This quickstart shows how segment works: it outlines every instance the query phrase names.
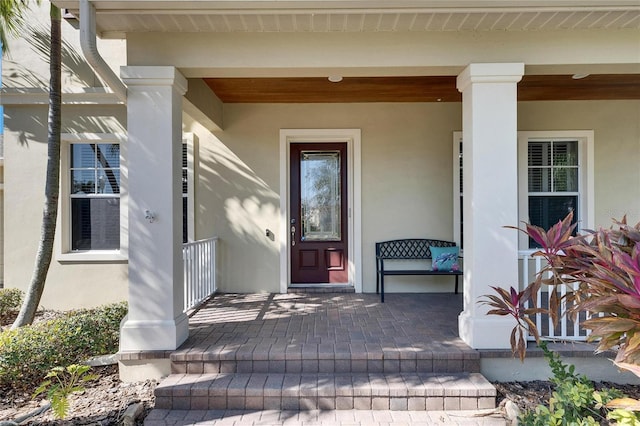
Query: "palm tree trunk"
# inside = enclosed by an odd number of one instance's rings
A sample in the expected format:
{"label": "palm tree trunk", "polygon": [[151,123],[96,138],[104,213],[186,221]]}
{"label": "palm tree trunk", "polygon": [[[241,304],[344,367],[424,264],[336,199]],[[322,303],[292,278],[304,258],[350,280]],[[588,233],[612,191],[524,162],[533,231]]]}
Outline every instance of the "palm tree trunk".
{"label": "palm tree trunk", "polygon": [[52,257],[57,216],[59,192],[60,162],[61,101],[61,16],[60,9],[51,4],[50,80],[49,95],[48,126],[48,156],[45,189],[45,199],[41,232],[41,237],[37,254],[32,278],[20,311],[12,327],[13,329],[32,323],[44,289],[47,274]]}

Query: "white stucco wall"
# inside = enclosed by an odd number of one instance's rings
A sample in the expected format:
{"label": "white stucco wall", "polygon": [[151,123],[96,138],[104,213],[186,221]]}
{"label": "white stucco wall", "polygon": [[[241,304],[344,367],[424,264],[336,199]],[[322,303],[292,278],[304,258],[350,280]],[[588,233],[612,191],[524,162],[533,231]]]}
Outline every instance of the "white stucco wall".
{"label": "white stucco wall", "polygon": [[[46,116],[46,106],[7,106],[5,110],[5,207],[4,216],[5,248],[5,287],[27,288],[33,270],[40,234],[47,153]],[[60,263],[54,254],[40,306],[51,309],[63,309],[94,306],[127,299],[127,263]],[[65,106],[63,110],[62,132],[93,132],[104,133],[124,131],[126,114],[123,107],[75,106]],[[57,240],[63,230],[59,219],[57,229]]]}
{"label": "white stucco wall", "polygon": [[317,32],[311,33],[241,32],[219,33],[164,33],[142,32],[128,35],[128,62],[134,65],[175,64],[188,77],[325,76],[339,74],[346,76],[415,75],[458,75],[469,63],[490,62],[525,62],[528,72],[537,74],[562,73],[569,74],[597,68],[601,74],[611,70],[637,70],[638,54],[637,40],[640,34],[638,30],[594,30],[573,31],[558,30],[529,32],[525,31],[365,32]]}
{"label": "white stucco wall", "polygon": [[[200,166],[197,191],[196,234],[197,238],[215,235],[221,238],[220,289],[229,292],[278,291],[278,234],[273,242],[264,235],[267,228],[277,233],[279,229],[278,134],[280,128],[360,128],[362,132],[362,206],[363,288],[365,292],[375,291],[374,242],[388,239],[418,237],[452,239],[452,132],[461,128],[461,104],[391,104],[286,104],[227,104],[224,109],[225,131],[214,136],[200,126],[187,123],[185,128],[198,134],[200,143]],[[619,101],[577,102],[527,102],[519,104],[519,130],[595,130],[595,176],[596,226],[610,226],[610,218],[627,214],[632,224],[640,220],[640,199],[628,194],[637,192],[640,174],[636,165],[640,159],[640,101]],[[397,277],[387,291],[451,291],[452,284],[445,278],[425,286],[426,277]]]}
{"label": "white stucco wall", "polygon": [[570,102],[519,102],[518,121],[519,130],[594,130],[595,178],[595,226],[610,227],[612,218],[619,219],[626,214],[631,225],[640,222],[640,168],[636,165],[640,163],[640,101],[593,101],[585,102],[574,101]]}
{"label": "white stucco wall", "polygon": [[[3,57],[3,88],[31,88],[36,87],[47,88],[49,79],[48,45],[49,33],[49,14],[50,2],[43,2],[39,7],[32,1],[26,26],[21,31],[21,37],[14,39],[10,39],[9,47],[10,51]],[[84,59],[80,46],[80,31],[69,22],[63,19],[61,25],[63,42],[62,51],[62,59],[63,63],[62,78],[63,92],[71,92],[80,90],[87,87],[100,87],[104,85]],[[126,64],[126,40],[107,40],[97,39],[97,46],[100,53],[111,68],[119,75],[119,67]]]}
{"label": "white stucco wall", "polygon": [[[367,104],[228,104],[224,106],[225,130],[214,135],[186,116],[183,129],[197,134],[199,150],[196,183],[196,238],[220,237],[220,290],[230,292],[279,291],[279,182],[278,145],[280,128],[360,128],[362,132],[362,208],[363,288],[366,293],[375,291],[374,242],[393,238],[426,237],[452,240],[452,133],[461,127],[461,103],[371,103]],[[596,102],[527,102],[519,104],[519,130],[595,130],[595,179],[596,225],[609,226],[611,218],[628,214],[631,224],[640,220],[640,200],[634,196],[640,183],[640,172],[636,166],[640,160],[640,101],[600,101]],[[31,274],[39,233],[46,150],[45,107],[9,106],[6,111],[5,205],[20,207],[7,208],[5,214],[6,286],[26,287]],[[59,263],[54,258],[42,304],[50,308],[96,305],[126,298],[127,264]],[[125,127],[124,107],[66,106],[64,131],[91,132],[122,132]],[[451,291],[452,283],[446,277],[427,286],[424,277],[400,277],[388,285],[387,291]],[[267,228],[277,234],[274,241],[264,236]]]}
{"label": "white stucco wall", "polygon": [[[3,57],[2,78],[3,88],[5,149],[4,236],[5,269],[4,274],[4,286],[24,289],[28,286],[33,269],[40,233],[46,163],[47,111],[46,103],[49,77],[48,51],[50,2],[44,2],[39,6],[31,4],[27,24],[18,38],[10,40],[10,53]],[[127,272],[126,263],[113,264],[95,263],[60,263],[54,254],[41,304],[45,308],[62,309],[93,306],[126,299]],[[109,105],[64,105],[62,115],[62,132],[79,133],[83,132],[124,133],[126,129],[126,107]],[[102,90],[103,84],[85,61],[80,47],[79,32],[70,22],[62,20],[62,93],[81,93],[95,89]],[[122,40],[97,40],[98,49],[111,68],[118,74],[120,66],[126,64],[126,42]],[[58,221],[57,239],[62,231]],[[75,100],[83,101],[77,95]]]}
{"label": "white stucco wall", "polygon": [[[187,117],[183,129],[197,134],[199,147],[196,180],[196,238],[220,236],[220,290],[242,292],[279,290],[279,176],[278,137],[280,128],[357,128],[362,130],[362,279],[364,292],[375,291],[374,242],[388,239],[415,237],[453,239],[452,186],[452,132],[462,129],[462,106],[458,103],[373,103],[363,104],[228,104],[223,107],[224,131],[213,134]],[[637,31],[592,31],[505,32],[423,33],[201,34],[136,33],[126,40],[98,40],[98,49],[117,74],[128,58],[130,65],[168,64],[178,66],[187,77],[325,75],[330,71],[351,75],[454,75],[470,62],[524,61],[529,73],[576,72],[595,62],[600,73],[637,64]],[[631,224],[640,220],[640,168],[640,101],[524,102],[519,104],[518,130],[595,130],[595,225],[610,226],[610,218],[628,214]],[[46,155],[46,107],[10,105],[5,108],[5,286],[25,287],[30,279],[39,234]],[[42,305],[53,308],[95,305],[126,298],[127,265],[123,263],[63,263],[53,260]],[[12,41],[12,57],[3,62],[3,83],[8,88],[46,87],[49,67],[41,54],[34,54],[28,36]],[[64,107],[64,132],[125,132],[126,107],[88,105]],[[63,91],[77,91],[102,84],[81,58],[78,30],[63,22],[67,67],[63,73]],[[424,285],[425,277],[398,277],[389,284],[387,291],[451,291],[451,277],[430,277],[433,285]],[[47,26],[48,8],[46,3],[29,18],[32,24]],[[276,234],[274,241],[265,236],[267,228]]]}
{"label": "white stucco wall", "polygon": [[[196,236],[214,234],[221,238],[221,273],[220,288],[224,291],[279,291],[278,235],[273,242],[265,236],[267,227],[277,234],[279,230],[279,190],[278,137],[280,128],[362,128],[362,160],[364,291],[375,291],[374,270],[374,242],[386,239],[419,236],[452,240],[451,134],[460,124],[460,104],[308,104],[298,105],[264,104],[225,105],[225,131],[215,138],[199,132],[200,160]],[[406,291],[425,289],[422,285],[401,287]],[[408,276],[406,282],[416,281]],[[442,285],[432,288],[443,290]]]}

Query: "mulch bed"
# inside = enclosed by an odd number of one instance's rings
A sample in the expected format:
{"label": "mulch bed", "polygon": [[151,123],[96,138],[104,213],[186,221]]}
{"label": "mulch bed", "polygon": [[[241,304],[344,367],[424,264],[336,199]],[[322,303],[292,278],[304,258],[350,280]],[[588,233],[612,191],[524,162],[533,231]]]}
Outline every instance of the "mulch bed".
{"label": "mulch bed", "polygon": [[[518,405],[521,411],[535,410],[536,407],[541,404],[546,405],[553,390],[553,384],[548,381],[530,381],[528,382],[515,382],[493,383],[498,392],[497,404],[499,404],[505,399],[509,399]],[[610,383],[608,382],[596,382],[595,385],[596,390],[607,388],[614,388],[619,390],[629,397],[640,400],[640,386],[632,385]]]}
{"label": "mulch bed", "polygon": [[[137,424],[142,425],[146,413],[152,409],[155,401],[153,392],[158,382],[154,380],[132,383],[124,383],[120,382],[116,365],[101,367],[95,367],[91,370],[100,376],[97,380],[87,383],[83,392],[75,394],[70,397],[70,406],[68,420],[56,420],[50,409],[41,414],[31,418],[23,424],[38,425],[118,425],[126,409],[133,404],[142,404],[143,413],[138,419]],[[0,420],[14,420],[35,411],[47,403],[42,396],[32,400],[30,393],[26,392],[0,388]]]}
{"label": "mulch bed", "polygon": [[[117,364],[99,367],[92,367],[92,373],[97,374],[99,379],[85,383],[85,390],[70,397],[70,406],[68,420],[56,420],[51,409],[30,418],[21,424],[26,425],[115,425],[119,424],[126,409],[133,404],[142,404],[142,414],[138,417],[137,424],[142,425],[146,414],[152,409],[155,401],[154,391],[159,381],[151,380],[133,383],[122,383],[119,378]],[[41,383],[34,383],[27,390],[0,387],[0,421],[7,420],[14,420],[32,413],[45,406],[47,402],[42,395],[32,399],[32,393]],[[65,312],[51,311],[38,311],[34,323],[50,320],[62,316]],[[0,330],[9,327],[14,321],[16,313],[0,318]]]}

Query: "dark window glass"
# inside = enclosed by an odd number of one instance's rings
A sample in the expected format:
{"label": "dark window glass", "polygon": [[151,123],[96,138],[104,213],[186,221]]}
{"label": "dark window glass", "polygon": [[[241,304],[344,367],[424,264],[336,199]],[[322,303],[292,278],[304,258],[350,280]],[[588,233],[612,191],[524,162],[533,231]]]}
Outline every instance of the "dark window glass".
{"label": "dark window glass", "polygon": [[183,243],[187,243],[188,241],[188,198],[184,197],[183,198],[183,222],[182,220],[183,226]]}
{"label": "dark window glass", "polygon": [[[574,224],[578,216],[578,195],[574,196],[529,196],[529,218],[532,224],[540,227],[546,230],[566,217],[569,212],[573,211],[574,215]],[[531,239],[529,239],[529,248],[540,248],[540,246]]]}
{"label": "dark window glass", "polygon": [[117,198],[72,198],[71,203],[72,217],[71,250],[116,250],[120,248],[120,200]]}
{"label": "dark window glass", "polygon": [[71,250],[116,250],[120,248],[120,153],[119,144],[72,144],[70,149],[71,211]]}
{"label": "dark window glass", "polygon": [[188,243],[188,222],[189,218],[188,213],[188,190],[189,192],[188,183],[188,149],[187,144],[182,144],[182,175],[183,217],[183,243]]}

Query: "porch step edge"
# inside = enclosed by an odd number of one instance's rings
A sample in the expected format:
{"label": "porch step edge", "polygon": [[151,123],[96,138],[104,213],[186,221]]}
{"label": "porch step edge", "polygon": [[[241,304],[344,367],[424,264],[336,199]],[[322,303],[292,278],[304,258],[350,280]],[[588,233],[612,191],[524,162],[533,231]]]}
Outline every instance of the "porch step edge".
{"label": "porch step edge", "polygon": [[200,351],[192,349],[171,354],[172,374],[264,373],[401,373],[480,373],[480,352],[473,350],[453,350],[445,352],[416,349],[388,349],[376,351],[359,350],[355,351],[342,351],[331,348],[325,349],[317,345],[290,345],[285,348],[261,348],[249,345],[244,348],[231,348],[224,346],[217,350]]}
{"label": "porch step edge", "polygon": [[367,410],[311,410],[307,411],[287,410],[182,410],[153,409],[147,416],[145,420],[145,426],[166,426],[180,424],[235,425],[241,424],[252,425],[328,425],[353,425],[386,426],[392,424],[415,425],[481,425],[506,426],[512,423],[504,417],[501,409],[431,411],[419,410],[398,411],[386,410],[377,410],[374,414]]}
{"label": "porch step edge", "polygon": [[156,399],[155,407],[159,409],[192,410],[246,409],[255,410],[271,409],[286,410],[396,410],[400,411],[415,410],[474,410],[495,408],[497,391],[493,385],[479,373],[443,374],[275,374],[254,373],[250,374],[173,374],[161,382],[155,391]]}

